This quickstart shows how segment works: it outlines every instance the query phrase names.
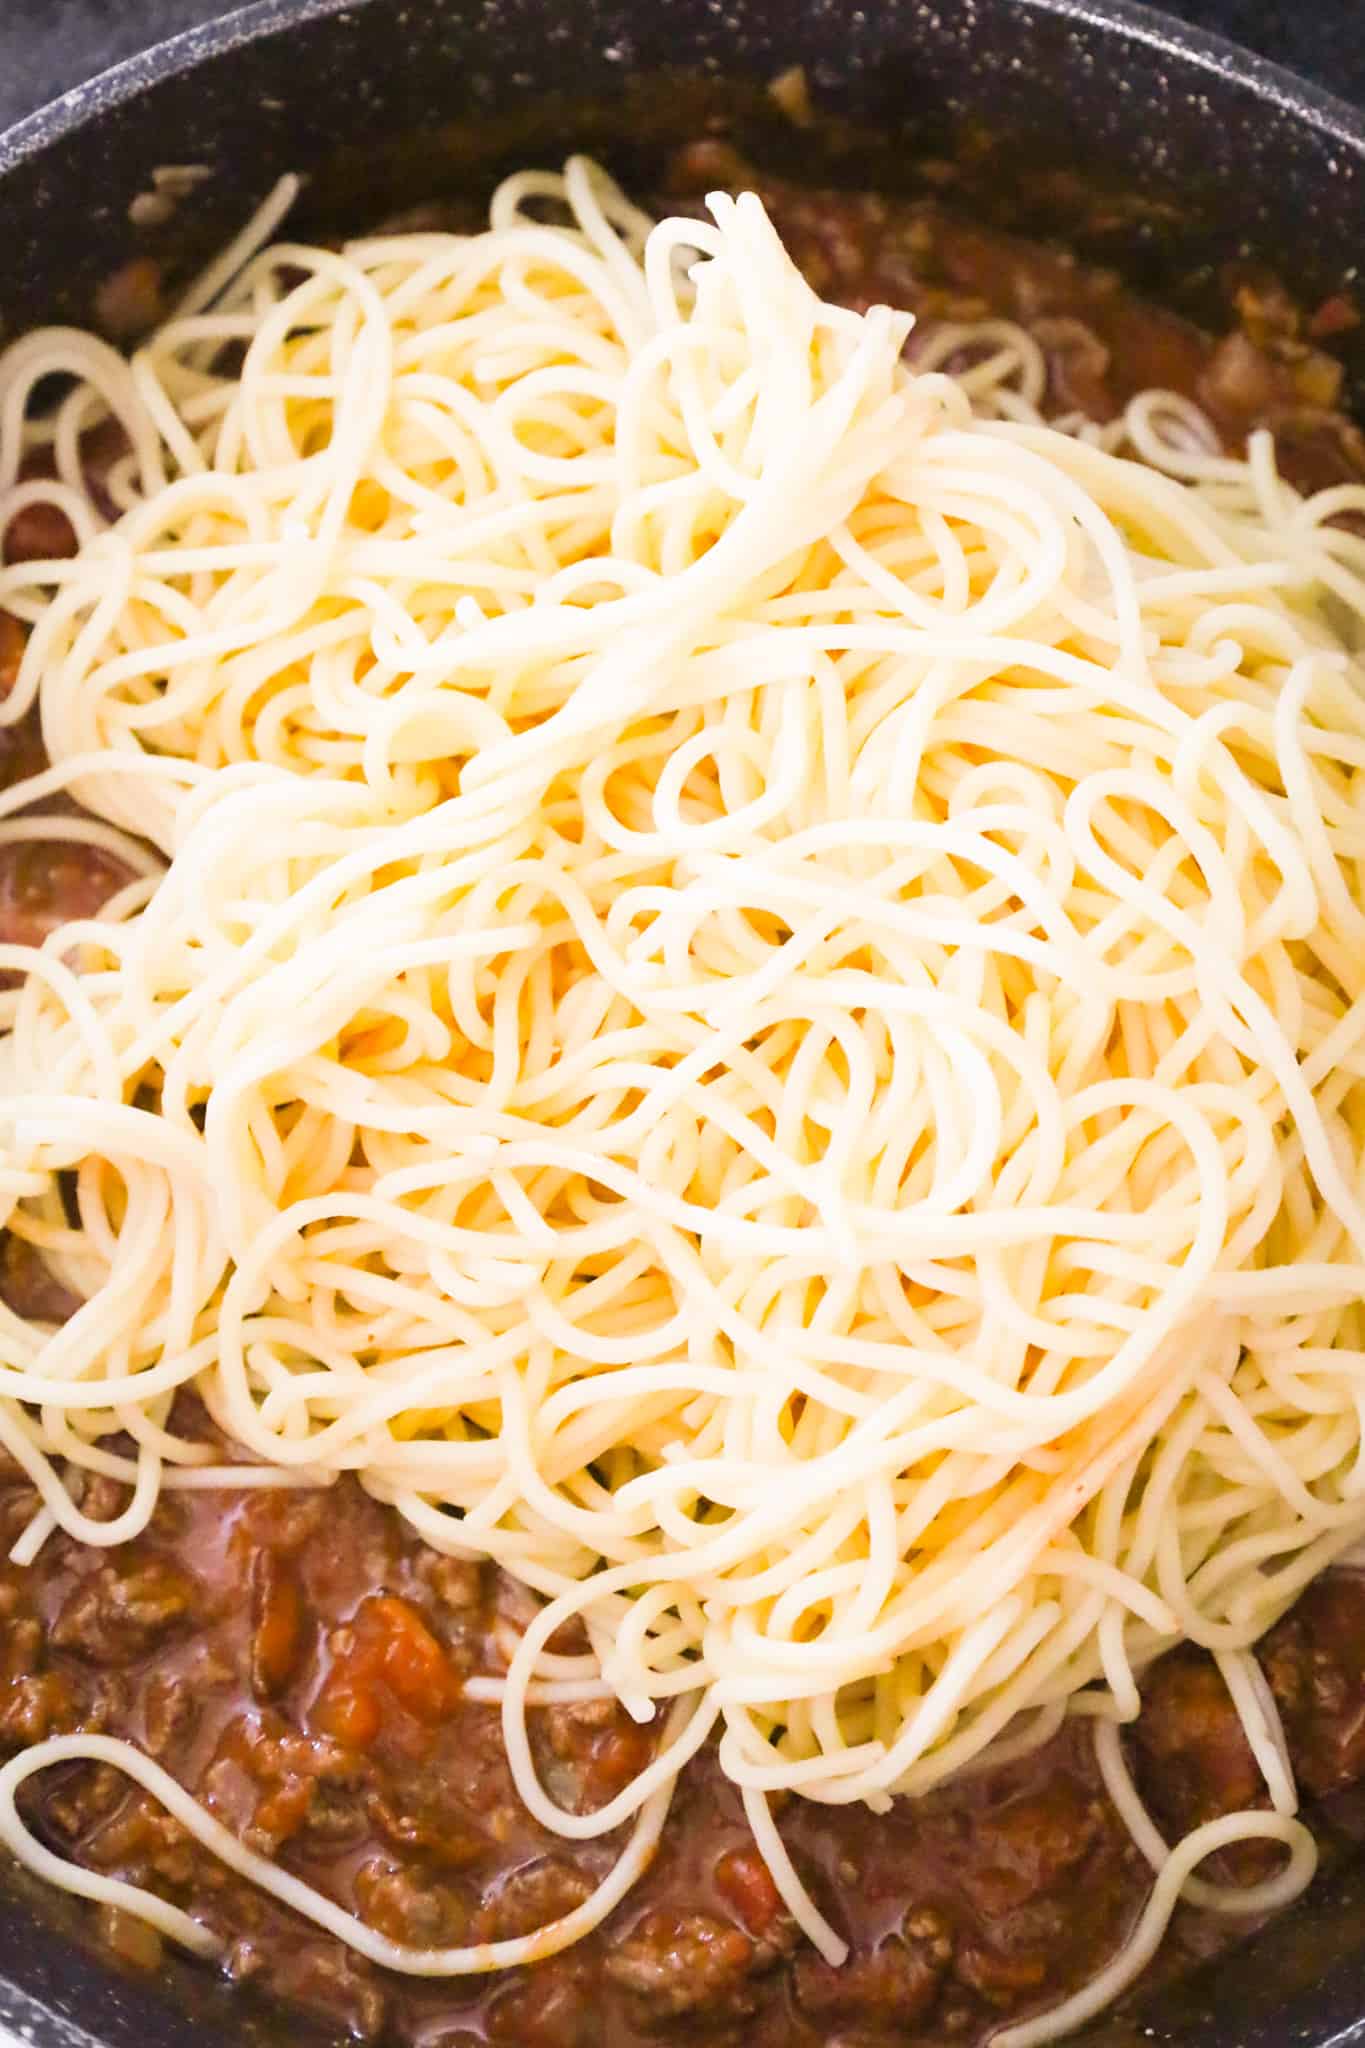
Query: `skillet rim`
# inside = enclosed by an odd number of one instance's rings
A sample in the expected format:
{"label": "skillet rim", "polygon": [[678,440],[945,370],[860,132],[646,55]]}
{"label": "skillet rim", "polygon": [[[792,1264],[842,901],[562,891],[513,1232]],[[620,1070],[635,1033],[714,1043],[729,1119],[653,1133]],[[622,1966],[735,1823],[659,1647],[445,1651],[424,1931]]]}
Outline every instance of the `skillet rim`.
{"label": "skillet rim", "polygon": [[[1365,168],[1365,110],[1219,33],[1194,26],[1140,0],[1011,0],[1013,11],[1109,37],[1169,59],[1187,75],[1248,87],[1277,114],[1354,154]],[[103,114],[125,106],[157,82],[182,75],[227,52],[338,14],[360,16],[386,0],[254,0],[211,22],[162,40],[98,73],[0,131],[0,180]],[[491,11],[498,0],[474,0]],[[965,0],[964,12],[972,14],[971,0]]]}

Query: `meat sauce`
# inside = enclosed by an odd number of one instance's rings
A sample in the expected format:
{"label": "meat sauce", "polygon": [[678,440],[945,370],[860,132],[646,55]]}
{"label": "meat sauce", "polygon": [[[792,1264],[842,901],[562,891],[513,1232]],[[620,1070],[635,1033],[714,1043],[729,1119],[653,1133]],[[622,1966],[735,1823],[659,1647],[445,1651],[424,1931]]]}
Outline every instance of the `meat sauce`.
{"label": "meat sauce", "polygon": [[[166,1766],[242,1839],[399,1942],[435,1947],[499,1941],[531,1932],[582,1904],[620,1854],[622,1836],[574,1843],[544,1831],[516,1797],[495,1709],[467,1697],[470,1676],[502,1674],[530,1611],[527,1594],[497,1572],[436,1553],[348,1478],[328,1490],[165,1494],[144,1537],[105,1551],[54,1536],[31,1568],[0,1564],[0,1749],[78,1730],[126,1736]],[[654,1863],[603,1928],[553,1960],[492,1976],[423,1983],[377,1970],[214,1862],[156,1802],[106,1765],[75,1763],[28,1782],[25,1813],[51,1847],[184,1906],[222,1937],[227,1972],[360,2038],[428,2048],[639,2048],[671,2040],[733,2048],[973,2048],[1004,2020],[1048,2007],[1091,1978],[1124,1941],[1151,1877],[1102,1788],[1084,1724],[1071,1724],[1042,1749],[880,1816],[790,1800],[777,1818],[801,1878],[853,1947],[847,1966],[831,1969],[797,1931],[753,1845],[736,1795],[708,1750],[686,1768]],[[1341,368],[1318,344],[1356,317],[1337,301],[1306,317],[1265,279],[1236,285],[1237,330],[1220,340],[1128,295],[1109,274],[956,219],[936,205],[761,184],[780,231],[820,291],[856,306],[883,299],[918,312],[921,336],[939,322],[1003,314],[1031,328],[1048,358],[1051,407],[1106,420],[1150,384],[1184,392],[1206,408],[1233,449],[1257,423],[1276,428],[1285,468],[1304,489],[1365,474],[1365,442],[1339,410]],[[1343,1572],[1318,1581],[1259,1647],[1305,1792],[1324,1800],[1365,1777],[1365,1580]],[[1153,1667],[1127,1753],[1151,1812],[1171,1835],[1265,1797],[1235,1710],[1212,1661],[1184,1648]],[[612,1702],[532,1710],[532,1747],[549,1796],[578,1813],[613,1798],[649,1761],[653,1739]],[[92,913],[124,877],[104,855],[55,842],[0,850],[0,942],[32,943],[67,918]],[[22,1315],[56,1320],[70,1308],[24,1244],[0,1238],[0,1295]],[[753,182],[716,143],[684,152],[670,181],[673,201],[713,183]],[[63,552],[70,530],[31,509],[3,536],[6,557]],[[6,1552],[36,1509],[22,1473],[0,1468],[0,1552]],[[0,787],[42,765],[33,719],[0,732]],[[103,1913],[100,1933],[128,1962],[154,1964],[158,1942],[118,1911]],[[1255,1842],[1223,1855],[1223,1882],[1253,1882],[1273,1867],[1279,1851]],[[19,627],[0,613],[0,695],[12,687],[23,645]],[[92,1478],[81,1503],[97,1519],[119,1513],[124,1489]],[[1206,1952],[1215,1936],[1187,1915],[1184,1946]],[[91,449],[92,488],[98,491],[108,447]]]}
{"label": "meat sauce", "polygon": [[[519,1803],[503,1751],[497,1711],[464,1695],[472,1673],[501,1674],[529,1610],[522,1590],[496,1572],[433,1552],[349,1479],[328,1491],[166,1495],[146,1536],[105,1553],[54,1537],[36,1567],[0,1571],[0,1744],[13,1749],[73,1728],[127,1736],[166,1766],[245,1842],[321,1888],[393,1940],[431,1947],[500,1940],[528,1933],[580,1905],[611,1867],[622,1837],[579,1845],[545,1832]],[[639,2048],[666,2038],[784,2048],[980,2041],[1001,2018],[1049,2004],[1090,1977],[1124,1939],[1147,1888],[1147,1871],[1104,1793],[1080,1723],[1034,1754],[877,1817],[790,1801],[779,1821],[802,1878],[854,1945],[850,1963],[833,1970],[797,1934],[750,1839],[736,1795],[708,1753],[685,1771],[656,1862],[604,1929],[553,1960],[491,1978],[429,1984],[387,1977],[216,1864],[156,1802],[107,1766],[72,1764],[30,1784],[29,1817],[53,1847],[186,1906],[223,1937],[228,1973],[319,2012],[360,2038],[456,2048],[487,2042],[527,2048]],[[1319,1581],[1261,1646],[1306,1789],[1327,1794],[1355,1781],[1365,1763],[1365,1582],[1344,1574]],[[1261,1799],[1260,1778],[1217,1670],[1202,1654],[1180,1650],[1154,1668],[1129,1753],[1148,1804],[1172,1834]],[[649,1760],[652,1739],[611,1702],[531,1711],[532,1748],[549,1795],[578,1813],[615,1796]],[[34,1511],[34,1495],[14,1472],[0,1488],[0,1540],[8,1547]],[[119,1511],[123,1489],[97,1478],[82,1503],[98,1519]],[[1254,1843],[1230,1881],[1254,1881],[1277,1852]],[[104,1933],[125,1950],[134,1931],[114,1914]]]}

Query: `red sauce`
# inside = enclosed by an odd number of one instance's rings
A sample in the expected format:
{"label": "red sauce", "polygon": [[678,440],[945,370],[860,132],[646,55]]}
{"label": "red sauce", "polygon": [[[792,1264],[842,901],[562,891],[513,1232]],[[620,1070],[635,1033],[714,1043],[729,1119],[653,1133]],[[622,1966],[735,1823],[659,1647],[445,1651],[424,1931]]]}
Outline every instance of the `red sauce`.
{"label": "red sauce", "polygon": [[[54,1537],[36,1567],[0,1571],[0,1741],[11,1748],[78,1727],[126,1735],[164,1763],[246,1842],[322,1888],[394,1940],[430,1946],[511,1939],[574,1910],[606,1874],[624,1838],[580,1845],[543,1830],[519,1803],[503,1753],[497,1709],[468,1700],[465,1679],[504,1670],[505,1623],[525,1615],[524,1595],[493,1572],[432,1552],[399,1519],[345,1480],[326,1493],[168,1494],[146,1536],[106,1554]],[[661,2037],[754,2043],[756,2048],[823,2048],[828,2042],[977,2042],[1003,2015],[1034,2010],[1084,1983],[1124,1939],[1149,1878],[1099,1780],[1084,1727],[1076,1723],[1039,1752],[878,1816],[790,1800],[779,1821],[803,1880],[854,1945],[850,1964],[834,1971],[799,1937],[749,1836],[737,1795],[707,1752],[685,1771],[656,1861],[604,1930],[550,1961],[499,1977],[429,1984],[386,1977],[216,1865],[149,1797],[103,1766],[75,1766],[29,1783],[28,1815],[53,1846],[183,1904],[225,1937],[229,1971],[331,2015],[360,2034],[446,2047],[458,2040],[638,2048]],[[1365,1581],[1344,1575],[1318,1582],[1262,1647],[1307,1786],[1334,1789],[1358,1774],[1365,1709]],[[1146,1796],[1173,1833],[1259,1798],[1259,1783],[1232,1703],[1203,1654],[1182,1650],[1155,1667],[1130,1753]],[[532,1711],[532,1743],[547,1791],[571,1810],[593,1810],[647,1761],[650,1740],[611,1702]],[[16,1476],[0,1488],[0,1540],[8,1544],[33,1511],[34,1496]],[[116,1513],[123,1491],[100,1480],[86,1489],[89,1512]],[[1264,1865],[1222,1872],[1232,1882],[1263,1876]]]}

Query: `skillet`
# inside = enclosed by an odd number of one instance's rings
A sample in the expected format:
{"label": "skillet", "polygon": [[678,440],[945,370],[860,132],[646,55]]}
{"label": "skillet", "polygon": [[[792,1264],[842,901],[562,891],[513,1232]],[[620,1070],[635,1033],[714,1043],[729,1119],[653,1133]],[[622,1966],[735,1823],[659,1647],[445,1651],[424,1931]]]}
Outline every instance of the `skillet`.
{"label": "skillet", "polygon": [[[0,336],[43,320],[89,318],[98,285],[133,254],[186,268],[221,240],[284,169],[310,173],[302,227],[361,219],[445,189],[489,183],[500,165],[586,144],[643,176],[661,148],[721,119],[775,165],[821,156],[830,176],[908,190],[951,175],[959,204],[1029,233],[1055,233],[1122,269],[1136,287],[1198,315],[1220,263],[1235,253],[1270,262],[1307,301],[1352,285],[1365,243],[1365,124],[1344,105],[1229,45],[1115,0],[655,0],[269,0],[128,62],[0,136]],[[71,1905],[0,1872],[0,2017],[36,2048],[323,2048],[327,2035],[177,1962],[149,1983],[92,1952]],[[1089,2048],[1137,2048],[1138,2042],[1225,2048],[1365,2048],[1365,1861],[1339,1846],[1335,1866],[1299,1907],[1221,1964],[1090,2030]],[[169,223],[135,226],[159,165],[205,164],[212,174]],[[796,63],[804,67],[820,119],[814,132],[793,132],[765,95],[766,82]],[[1365,397],[1365,349],[1350,367],[1357,411]]]}

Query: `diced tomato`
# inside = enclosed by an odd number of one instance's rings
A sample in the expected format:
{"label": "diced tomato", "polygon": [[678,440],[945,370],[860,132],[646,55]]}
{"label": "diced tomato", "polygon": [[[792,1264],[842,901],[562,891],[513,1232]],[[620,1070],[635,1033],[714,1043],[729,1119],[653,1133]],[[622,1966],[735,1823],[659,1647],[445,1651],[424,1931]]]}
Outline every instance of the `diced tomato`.
{"label": "diced tomato", "polygon": [[768,1868],[758,1851],[752,1848],[738,1848],[727,1852],[719,1859],[714,1872],[715,1886],[749,1933],[762,1936],[783,1911],[783,1902]]}
{"label": "diced tomato", "polygon": [[382,1643],[380,1670],[391,1692],[416,1718],[433,1725],[448,1716],[461,1696],[461,1678],[416,1608],[397,1596],[381,1596],[366,1602],[361,1611],[364,1631],[379,1630]]}
{"label": "diced tomato", "polygon": [[592,1794],[604,1802],[634,1780],[649,1763],[654,1745],[650,1729],[629,1722],[607,1732],[594,1746],[588,1771],[588,1779]]}
{"label": "diced tomato", "polygon": [[25,642],[23,630],[18,620],[8,613],[0,610],[0,700],[8,695],[17,680]]}
{"label": "diced tomato", "polygon": [[305,1777],[291,1777],[261,1799],[254,1816],[254,1825],[279,1840],[291,1838],[303,1824],[308,1815],[313,1793],[313,1781]]}
{"label": "diced tomato", "polygon": [[350,1749],[367,1750],[378,1737],[383,1721],[381,1704],[374,1688],[357,1682],[345,1667],[336,1667],[329,1676],[315,1702],[311,1718],[314,1728]]}
{"label": "diced tomato", "polygon": [[1316,339],[1326,339],[1351,331],[1360,325],[1361,314],[1351,300],[1344,295],[1333,295],[1321,304],[1309,323],[1309,334]]}
{"label": "diced tomato", "polygon": [[[396,1596],[376,1595],[363,1602],[315,1702],[312,1717],[315,1728],[351,1748],[368,1749],[393,1716],[384,1714],[384,1693],[425,1729],[434,1728],[453,1711],[461,1696],[461,1677],[413,1604]],[[393,1726],[401,1742],[402,1726]]]}
{"label": "diced tomato", "polygon": [[253,1629],[251,1648],[251,1668],[253,1688],[258,1698],[269,1699],[284,1689],[297,1669],[304,1645],[305,1610],[298,1583],[286,1565],[271,1550],[257,1552],[252,1571]]}

